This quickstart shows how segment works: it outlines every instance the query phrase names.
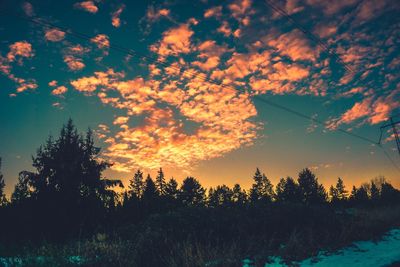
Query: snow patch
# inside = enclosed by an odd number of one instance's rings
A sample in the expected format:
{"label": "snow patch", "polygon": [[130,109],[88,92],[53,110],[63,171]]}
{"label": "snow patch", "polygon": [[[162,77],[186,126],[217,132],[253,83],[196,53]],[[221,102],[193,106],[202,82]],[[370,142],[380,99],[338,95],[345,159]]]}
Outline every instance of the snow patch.
{"label": "snow patch", "polygon": [[[352,244],[352,245],[332,253],[320,252],[317,257],[307,259],[300,262],[295,262],[296,266],[303,267],[336,267],[340,266],[344,267],[348,266],[355,267],[374,267],[387,266],[393,263],[400,261],[400,229],[393,229],[384,235],[382,239],[376,242],[372,241],[359,241]],[[277,257],[270,257],[271,263],[265,264],[265,267],[280,267],[289,266],[282,262],[281,258]],[[248,261],[242,266],[251,266]]]}

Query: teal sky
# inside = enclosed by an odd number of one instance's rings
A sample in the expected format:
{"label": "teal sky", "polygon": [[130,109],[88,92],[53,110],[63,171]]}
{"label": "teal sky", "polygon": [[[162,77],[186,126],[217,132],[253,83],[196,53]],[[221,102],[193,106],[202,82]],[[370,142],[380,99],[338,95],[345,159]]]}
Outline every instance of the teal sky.
{"label": "teal sky", "polygon": [[[382,149],[370,143],[338,132],[338,127],[378,142],[381,125],[400,110],[400,31],[399,8],[395,1],[384,0],[346,1],[299,0],[273,1],[274,5],[291,16],[295,23],[272,9],[267,2],[246,0],[230,1],[78,1],[42,1],[2,1],[0,21],[0,150],[8,195],[12,191],[20,170],[31,170],[31,157],[49,134],[57,135],[62,124],[71,117],[81,132],[89,127],[95,130],[98,143],[103,149],[103,157],[114,163],[113,169],[106,172],[106,176],[127,181],[138,167],[152,174],[160,167],[164,167],[167,177],[174,176],[179,182],[190,173],[208,187],[224,183],[230,186],[239,181],[245,188],[250,186],[253,172],[257,166],[276,184],[280,177],[295,176],[304,167],[311,167],[327,187],[341,176],[349,186],[383,175],[396,186],[400,186],[399,172],[384,155]],[[259,101],[258,96],[325,122],[325,127]],[[399,167],[400,161],[391,132],[384,132],[383,146]],[[323,45],[312,41],[317,37]],[[130,54],[118,51],[130,49]],[[308,34],[303,33],[299,28],[308,30]]]}

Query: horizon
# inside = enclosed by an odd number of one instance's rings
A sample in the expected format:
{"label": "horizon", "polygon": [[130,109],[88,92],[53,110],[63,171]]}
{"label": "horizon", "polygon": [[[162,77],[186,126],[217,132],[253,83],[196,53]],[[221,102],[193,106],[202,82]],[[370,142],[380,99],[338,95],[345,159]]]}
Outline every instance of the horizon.
{"label": "horizon", "polygon": [[289,1],[275,3],[289,18],[264,2],[243,0],[239,1],[199,1],[191,4],[185,1],[141,3],[106,1],[5,1],[3,8],[9,12],[0,18],[0,81],[3,87],[0,91],[0,154],[6,186],[5,193],[9,197],[17,181],[18,173],[23,170],[33,170],[31,156],[50,134],[57,136],[63,123],[72,118],[80,133],[89,127],[96,132],[96,144],[102,148],[104,157],[116,164],[104,173],[107,178],[121,179],[125,185],[138,168],[154,177],[161,166],[168,180],[172,175],[180,184],[186,176],[193,176],[206,188],[224,184],[230,187],[237,183],[247,190],[251,186],[253,173],[257,167],[276,185],[280,178],[289,176],[295,178],[302,169],[310,168],[326,188],[335,183],[338,177],[342,178],[348,190],[381,175],[400,189],[399,156],[391,129],[385,129],[382,139],[388,158],[377,144],[381,132],[380,127],[400,112],[400,64],[398,6],[394,0],[385,0],[376,5],[372,2],[338,1],[327,6],[320,1]]}

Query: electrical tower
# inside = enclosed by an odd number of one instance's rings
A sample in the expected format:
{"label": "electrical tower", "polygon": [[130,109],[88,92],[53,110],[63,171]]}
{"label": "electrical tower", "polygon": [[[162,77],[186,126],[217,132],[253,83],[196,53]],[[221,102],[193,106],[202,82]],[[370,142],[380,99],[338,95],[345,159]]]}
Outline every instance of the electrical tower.
{"label": "electrical tower", "polygon": [[397,149],[400,156],[400,141],[398,132],[396,126],[398,124],[400,124],[400,120],[395,122],[391,116],[389,120],[390,122],[380,127],[381,131],[380,139],[379,140],[379,144],[381,144],[381,142],[383,131],[385,128],[392,127],[392,130],[396,141],[397,147]]}

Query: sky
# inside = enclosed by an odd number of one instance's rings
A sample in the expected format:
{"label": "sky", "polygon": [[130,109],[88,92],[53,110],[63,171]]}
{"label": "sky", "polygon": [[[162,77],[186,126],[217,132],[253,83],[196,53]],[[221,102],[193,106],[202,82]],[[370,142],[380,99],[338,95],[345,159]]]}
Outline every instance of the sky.
{"label": "sky", "polygon": [[[246,189],[251,185],[253,172],[258,166],[275,185],[281,177],[295,176],[305,167],[311,168],[324,185],[329,186],[341,176],[347,185],[358,185],[382,174],[396,186],[400,186],[400,172],[384,154],[382,149],[371,142],[339,132],[344,130],[377,142],[381,132],[379,127],[400,112],[400,31],[399,6],[396,0],[281,0],[255,1],[250,0],[216,1],[207,0],[127,1],[100,0],[92,1],[1,1],[0,36],[0,153],[7,194],[11,193],[21,170],[32,170],[32,156],[49,134],[57,136],[62,125],[71,117],[81,133],[89,127],[95,131],[97,144],[102,148],[102,157],[114,164],[104,175],[128,182],[137,168],[154,175],[161,166],[168,178],[173,177],[179,181],[189,175],[196,177],[206,187],[239,183]],[[382,136],[382,144],[395,164],[400,167],[400,160],[391,130],[387,127]],[[267,103],[263,99],[306,115],[323,123],[319,124]]]}

